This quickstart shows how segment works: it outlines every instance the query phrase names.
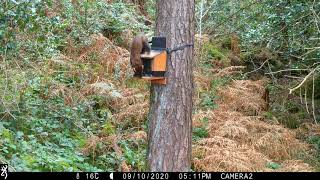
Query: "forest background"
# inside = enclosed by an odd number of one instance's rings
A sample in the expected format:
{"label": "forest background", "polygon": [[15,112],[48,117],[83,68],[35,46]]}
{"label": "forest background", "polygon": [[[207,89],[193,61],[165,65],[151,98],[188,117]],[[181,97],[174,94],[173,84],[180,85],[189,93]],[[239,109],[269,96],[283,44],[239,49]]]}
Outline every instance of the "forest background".
{"label": "forest background", "polygon": [[[155,20],[155,0],[44,0],[2,0],[0,4],[0,157],[0,163],[8,163],[13,171],[146,171],[147,127],[147,115],[149,104],[149,83],[141,80],[133,79],[129,61],[129,49],[132,38],[139,32],[145,32],[149,37],[153,36]],[[320,171],[320,129],[318,125],[320,115],[320,2],[316,0],[196,0],[196,31],[194,75],[195,86],[193,129],[193,153],[192,170],[199,171]],[[236,110],[242,109],[246,112],[230,112],[222,115],[223,107]],[[245,128],[233,118],[247,123]],[[229,104],[221,104],[220,100],[230,100]],[[239,93],[243,95],[244,99],[239,99]],[[231,119],[225,122],[220,119]],[[268,98],[262,95],[269,94]]]}

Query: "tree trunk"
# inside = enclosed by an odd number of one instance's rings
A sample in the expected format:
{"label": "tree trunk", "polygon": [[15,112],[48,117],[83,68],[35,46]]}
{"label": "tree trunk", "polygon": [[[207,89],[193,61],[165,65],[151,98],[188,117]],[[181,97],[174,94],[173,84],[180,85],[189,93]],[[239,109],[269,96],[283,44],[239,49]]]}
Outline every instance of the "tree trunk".
{"label": "tree trunk", "polygon": [[[148,136],[149,142],[147,158],[150,171],[190,171],[191,163],[192,133],[192,116],[193,76],[193,47],[190,46],[182,50],[173,52],[168,56],[167,71],[166,75],[167,81],[167,85],[152,85],[151,90],[151,96],[149,118],[149,129]],[[167,47],[173,48],[185,44],[194,43],[194,0],[157,0],[156,36],[165,36],[167,39]]]}

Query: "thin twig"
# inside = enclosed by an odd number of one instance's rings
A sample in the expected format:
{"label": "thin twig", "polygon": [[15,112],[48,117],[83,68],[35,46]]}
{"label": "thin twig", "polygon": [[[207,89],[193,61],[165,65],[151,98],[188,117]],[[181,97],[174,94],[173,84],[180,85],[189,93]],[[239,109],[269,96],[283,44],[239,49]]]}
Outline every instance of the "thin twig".
{"label": "thin twig", "polygon": [[203,14],[201,18],[203,18],[209,11],[213,5],[214,4],[216,3],[216,0],[212,1],[212,2],[205,12]]}
{"label": "thin twig", "polygon": [[300,77],[288,75],[285,75],[283,76],[288,78],[295,79],[303,79]]}
{"label": "thin twig", "polygon": [[270,58],[266,60],[260,65],[260,67],[251,71],[244,74],[245,77],[248,73],[249,74],[255,72],[259,70],[263,67],[266,62],[270,60]]}
{"label": "thin twig", "polygon": [[307,87],[305,84],[305,92],[304,96],[305,102],[305,107],[308,114],[310,114],[308,107],[307,94]]}
{"label": "thin twig", "polygon": [[300,103],[303,104],[302,92],[302,88],[299,88],[299,91]]}
{"label": "thin twig", "polygon": [[[291,54],[287,54],[288,56],[298,59],[303,59],[303,57]],[[281,54],[285,54],[285,52],[277,51],[273,51],[276,53]]]}
{"label": "thin twig", "polygon": [[285,70],[274,71],[276,72],[264,73],[267,74],[275,74],[283,72],[292,71],[310,71],[310,69],[283,69]]}
{"label": "thin twig", "polygon": [[313,48],[304,48],[307,49],[312,49],[301,56],[302,57],[304,57],[313,52],[317,50],[320,50],[320,47],[317,47]]}
{"label": "thin twig", "polygon": [[315,104],[314,100],[315,92],[315,72],[313,75],[313,83],[312,98],[312,104],[313,116],[315,123],[316,125],[317,123],[315,111]]}
{"label": "thin twig", "polygon": [[315,74],[314,73],[320,66],[318,66],[310,72],[303,80],[299,85],[291,89],[289,89],[289,94],[292,94],[292,92],[301,87],[311,75]]}
{"label": "thin twig", "polygon": [[[271,74],[271,79],[272,77],[273,84],[277,84],[277,80],[273,74]],[[267,61],[269,72],[272,72],[270,63],[268,62]]]}
{"label": "thin twig", "polygon": [[317,62],[313,64],[312,67],[318,64],[320,64],[320,62]]}

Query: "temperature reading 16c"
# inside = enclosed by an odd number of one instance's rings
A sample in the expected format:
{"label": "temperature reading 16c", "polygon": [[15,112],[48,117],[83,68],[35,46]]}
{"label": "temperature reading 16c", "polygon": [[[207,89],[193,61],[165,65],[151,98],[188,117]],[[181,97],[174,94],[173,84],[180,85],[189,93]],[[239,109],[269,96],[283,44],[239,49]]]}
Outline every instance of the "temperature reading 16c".
{"label": "temperature reading 16c", "polygon": [[98,180],[99,178],[99,173],[86,173],[86,178],[89,180]]}

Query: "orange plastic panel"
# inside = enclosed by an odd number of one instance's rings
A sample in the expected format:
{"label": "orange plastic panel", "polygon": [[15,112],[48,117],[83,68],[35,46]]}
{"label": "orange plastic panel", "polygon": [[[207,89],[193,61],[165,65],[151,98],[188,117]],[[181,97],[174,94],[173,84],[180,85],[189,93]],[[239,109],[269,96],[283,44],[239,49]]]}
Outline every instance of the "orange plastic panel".
{"label": "orange plastic panel", "polygon": [[[167,54],[166,51],[159,51],[151,50],[151,52],[149,53],[141,54],[141,58],[147,59],[151,61],[151,70],[154,71],[166,71]],[[156,84],[165,85],[167,81],[165,77],[155,77],[143,76],[142,79],[146,80],[151,81],[152,84]]]}
{"label": "orange plastic panel", "polygon": [[152,64],[152,71],[166,71],[166,69],[167,55],[166,51],[163,51],[162,53],[154,57]]}

